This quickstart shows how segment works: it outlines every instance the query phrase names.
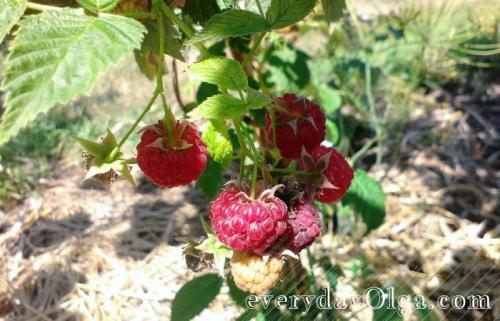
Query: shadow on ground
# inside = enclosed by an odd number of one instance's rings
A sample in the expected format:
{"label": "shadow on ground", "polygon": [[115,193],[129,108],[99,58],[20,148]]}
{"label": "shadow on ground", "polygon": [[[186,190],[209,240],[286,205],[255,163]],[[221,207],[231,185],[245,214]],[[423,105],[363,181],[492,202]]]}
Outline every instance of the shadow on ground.
{"label": "shadow on ground", "polygon": [[144,199],[132,205],[123,216],[130,218],[130,228],[118,236],[118,240],[116,244],[116,250],[119,256],[128,256],[138,260],[143,259],[160,244],[178,245],[183,244],[187,238],[195,240],[201,239],[205,234],[201,223],[200,216],[207,215],[208,200],[194,188],[187,188],[181,193],[171,200],[162,200],[161,193],[163,190],[158,188],[151,183],[141,182],[138,187],[139,193],[151,196],[151,194],[156,196],[154,201]]}
{"label": "shadow on ground", "polygon": [[79,212],[65,218],[56,220],[43,218],[38,220],[31,226],[23,232],[18,242],[24,259],[26,259],[34,255],[39,255],[51,250],[69,238],[83,234],[92,224],[89,214],[83,212]]}

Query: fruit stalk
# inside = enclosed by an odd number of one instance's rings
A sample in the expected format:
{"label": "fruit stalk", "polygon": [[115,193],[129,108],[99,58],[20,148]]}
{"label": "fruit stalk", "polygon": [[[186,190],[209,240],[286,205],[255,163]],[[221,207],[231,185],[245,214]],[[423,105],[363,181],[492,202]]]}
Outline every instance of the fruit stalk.
{"label": "fruit stalk", "polygon": [[157,72],[157,88],[160,93],[163,107],[164,111],[164,120],[167,132],[167,137],[169,144],[169,146],[173,146],[175,142],[174,131],[176,122],[175,117],[166,99],[164,92],[163,77],[164,55],[165,46],[164,41],[164,29],[163,16],[161,11],[157,11],[157,19],[159,31],[159,66]]}
{"label": "fruit stalk", "polygon": [[259,12],[262,16],[265,16],[262,6],[260,2],[260,0],[256,0],[256,2]]}
{"label": "fruit stalk", "polygon": [[242,63],[242,66],[245,67],[251,60],[257,51],[260,45],[266,34],[266,32],[262,32],[256,39],[252,48],[248,55],[246,56]]}
{"label": "fruit stalk", "polygon": [[122,147],[123,145],[136,128],[141,121],[150,110],[157,98],[160,93],[156,89],[152,97],[142,112],[131,127],[129,129],[119,142],[118,144],[118,148]]}

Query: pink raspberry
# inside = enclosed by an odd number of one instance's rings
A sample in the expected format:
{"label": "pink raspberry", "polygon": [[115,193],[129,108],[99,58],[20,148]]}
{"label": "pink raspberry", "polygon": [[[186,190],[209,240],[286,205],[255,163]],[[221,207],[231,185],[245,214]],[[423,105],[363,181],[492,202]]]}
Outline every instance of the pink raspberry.
{"label": "pink raspberry", "polygon": [[285,249],[291,250],[292,252],[297,253],[312,244],[317,237],[321,234],[321,222],[319,213],[310,200],[303,200],[301,201],[297,200],[291,208],[287,224],[287,229],[282,236],[273,247],[273,250],[279,252]]}
{"label": "pink raspberry", "polygon": [[354,175],[353,170],[345,159],[344,156],[332,147],[318,146],[309,154],[304,150],[299,165],[302,169],[313,172],[317,172],[318,176],[312,176],[313,181],[309,182],[316,187],[314,195],[316,200],[325,203],[334,202],[340,199],[347,191],[350,185]]}
{"label": "pink raspberry", "polygon": [[[281,153],[282,157],[290,159],[300,159],[301,153],[303,147],[310,152],[325,139],[325,116],[318,105],[304,97],[298,97],[294,94],[289,93],[281,97],[275,99],[274,103],[277,107],[275,111],[275,126],[276,144]],[[266,113],[266,134],[269,141],[273,143],[273,131],[271,117],[270,113]]]}
{"label": "pink raspberry", "polygon": [[319,213],[312,203],[305,199],[303,202],[297,202],[292,207],[288,221],[288,228],[286,233],[290,232],[290,236],[287,248],[296,253],[312,244],[315,239],[321,234],[321,222]]}
{"label": "pink raspberry", "polygon": [[261,256],[270,245],[274,243],[279,236],[282,235],[286,228],[287,214],[287,207],[285,203],[275,196],[273,190],[266,190],[261,194],[259,198],[252,200],[248,195],[248,189],[233,185],[231,185],[223,190],[211,204],[210,209],[210,216],[213,229],[219,240],[230,248],[240,251],[249,251]]}

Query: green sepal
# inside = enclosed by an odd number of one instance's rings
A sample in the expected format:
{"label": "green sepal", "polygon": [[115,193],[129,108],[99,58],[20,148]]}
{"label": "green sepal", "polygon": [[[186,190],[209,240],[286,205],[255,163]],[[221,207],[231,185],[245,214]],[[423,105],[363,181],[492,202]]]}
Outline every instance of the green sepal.
{"label": "green sepal", "polygon": [[229,248],[225,246],[222,242],[220,242],[214,234],[209,233],[207,238],[202,243],[194,248],[203,252],[213,254],[214,263],[220,275],[224,277],[224,268],[226,259],[232,257],[233,251]]}
{"label": "green sepal", "polygon": [[80,137],[72,136],[83,148],[83,149],[93,157],[85,177],[86,179],[113,171],[129,182],[135,187],[136,185],[132,175],[131,176],[129,165],[135,163],[135,158],[129,158],[125,159],[120,151],[116,151],[119,147],[116,138],[108,128],[106,137],[100,142],[95,142]]}

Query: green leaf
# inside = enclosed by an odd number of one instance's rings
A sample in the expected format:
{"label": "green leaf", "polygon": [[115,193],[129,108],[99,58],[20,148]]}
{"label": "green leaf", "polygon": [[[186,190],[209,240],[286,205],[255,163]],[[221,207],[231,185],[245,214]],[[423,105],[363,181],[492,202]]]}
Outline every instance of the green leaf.
{"label": "green leaf", "polygon": [[327,119],[326,122],[326,139],[330,142],[335,145],[339,143],[340,137],[340,131],[337,125],[333,120]]}
{"label": "green leaf", "polygon": [[298,22],[304,18],[313,10],[317,3],[317,0],[273,0],[266,14],[267,19],[272,29],[280,29],[294,24]]}
{"label": "green leaf", "polygon": [[338,91],[332,89],[324,86],[318,88],[321,107],[325,111],[327,115],[333,115],[342,105],[342,101],[341,96]]}
{"label": "green leaf", "polygon": [[385,195],[379,182],[372,178],[363,170],[356,170],[355,176],[347,193],[342,199],[342,204],[352,206],[356,213],[361,216],[369,231],[378,227],[383,223],[385,216]]}
{"label": "green leaf", "polygon": [[246,113],[245,104],[243,100],[227,95],[223,94],[219,94],[208,98],[204,101],[196,108],[188,114],[197,118],[203,118],[220,120],[221,119],[236,119],[240,118]]}
{"label": "green leaf", "polygon": [[205,170],[197,181],[197,186],[207,198],[212,199],[217,195],[220,189],[224,183],[223,167],[218,163],[214,161],[211,157],[209,157],[207,163]]}
{"label": "green leaf", "polygon": [[138,50],[134,50],[134,57],[137,64],[141,72],[150,80],[154,80],[157,74],[157,69],[159,65],[159,61],[158,56],[154,54],[149,50],[143,47]]}
{"label": "green leaf", "polygon": [[338,278],[342,276],[343,272],[341,268],[337,265],[333,266],[330,260],[327,256],[324,256],[320,258],[319,263],[325,274],[328,281],[329,281],[331,289],[335,292],[338,281]]}
{"label": "green leaf", "polygon": [[217,3],[219,7],[221,10],[230,9],[235,7],[235,0],[217,0]]}
{"label": "green leaf", "polygon": [[389,301],[384,299],[381,294],[377,291],[370,291],[370,296],[371,306],[375,308],[373,308],[373,321],[402,321],[403,317],[400,314],[399,308],[394,308],[396,309],[389,308]]}
{"label": "green leaf", "polygon": [[76,0],[82,7],[89,11],[97,13],[104,12],[108,12],[114,9],[116,6],[120,1],[121,0]]}
{"label": "green leaf", "polygon": [[201,80],[205,82],[217,85],[220,87],[231,90],[242,90],[248,86],[247,77],[241,65],[237,61],[225,58],[210,58],[191,65],[191,66],[187,69]]}
{"label": "green leaf", "polygon": [[253,109],[260,109],[271,103],[271,98],[266,94],[254,89],[248,87],[247,91],[247,95],[246,100],[248,108]]}
{"label": "green leaf", "polygon": [[0,3],[0,44],[11,29],[19,20],[23,15],[26,8],[27,2],[26,0],[2,0]]}
{"label": "green leaf", "polygon": [[89,94],[99,75],[104,72],[126,54],[139,47],[145,29],[142,24],[132,19],[106,14],[95,17],[85,15],[81,9],[64,9],[60,11],[47,11],[41,14],[28,16],[20,22],[20,28],[11,46],[11,52],[6,61],[5,77],[2,86],[6,94],[5,103],[6,109],[0,124],[0,145],[4,144],[21,129],[34,120],[38,114],[47,112],[58,103],[66,103],[82,94]]}
{"label": "green leaf", "polygon": [[202,82],[198,88],[196,94],[196,100],[199,104],[206,100],[208,98],[212,96],[216,95],[220,93],[219,89],[216,85],[210,84],[206,82]]}
{"label": "green leaf", "polygon": [[343,12],[346,8],[346,4],[345,0],[321,0],[321,2],[325,16],[328,22],[335,22],[339,20],[343,16]]}
{"label": "green leaf", "polygon": [[233,278],[232,275],[226,278],[226,282],[228,286],[229,290],[229,294],[236,304],[240,306],[245,307],[245,302],[249,294],[248,292],[245,292],[238,288],[235,283]]}
{"label": "green leaf", "polygon": [[226,128],[225,132],[216,128],[212,123],[209,123],[207,127],[203,133],[202,138],[207,147],[209,155],[224,168],[230,165],[232,160],[233,152],[233,148]]}
{"label": "green leaf", "polygon": [[[155,79],[160,61],[159,56],[160,52],[159,43],[159,30],[156,23],[150,22],[144,22],[147,32],[139,50],[135,50],[134,53],[136,61],[141,71],[151,80]],[[173,26],[170,20],[166,18],[164,20],[164,53],[184,62],[184,58],[181,52],[182,45],[179,39],[181,37]]]}
{"label": "green leaf", "polygon": [[[171,21],[164,17],[164,43],[165,47],[164,49],[164,53],[177,59],[184,61],[181,51],[182,46],[179,39],[180,36],[177,31],[172,24]],[[147,22],[143,25],[145,25],[147,32],[145,36],[142,44],[142,48],[146,48],[148,49],[157,55],[159,55],[160,51],[159,44],[159,30],[156,23]]]}
{"label": "green leaf", "polygon": [[194,36],[189,42],[192,43],[202,41],[214,37],[232,37],[243,36],[268,30],[269,28],[267,21],[261,15],[247,11],[235,9],[232,9],[216,15],[209,20],[202,31]]}
{"label": "green leaf", "polygon": [[269,87],[281,92],[300,92],[309,82],[311,78],[311,73],[308,64],[310,57],[306,52],[295,48],[291,44],[287,44],[281,47],[277,45],[273,45],[270,51],[269,56],[267,61],[269,65],[268,69],[264,77],[265,84]]}
{"label": "green leaf", "polygon": [[172,304],[172,310],[171,321],[186,321],[190,320],[203,311],[215,298],[219,292],[223,282],[223,279],[216,274],[207,274],[202,276],[195,278],[182,286],[180,290],[177,293]]}

